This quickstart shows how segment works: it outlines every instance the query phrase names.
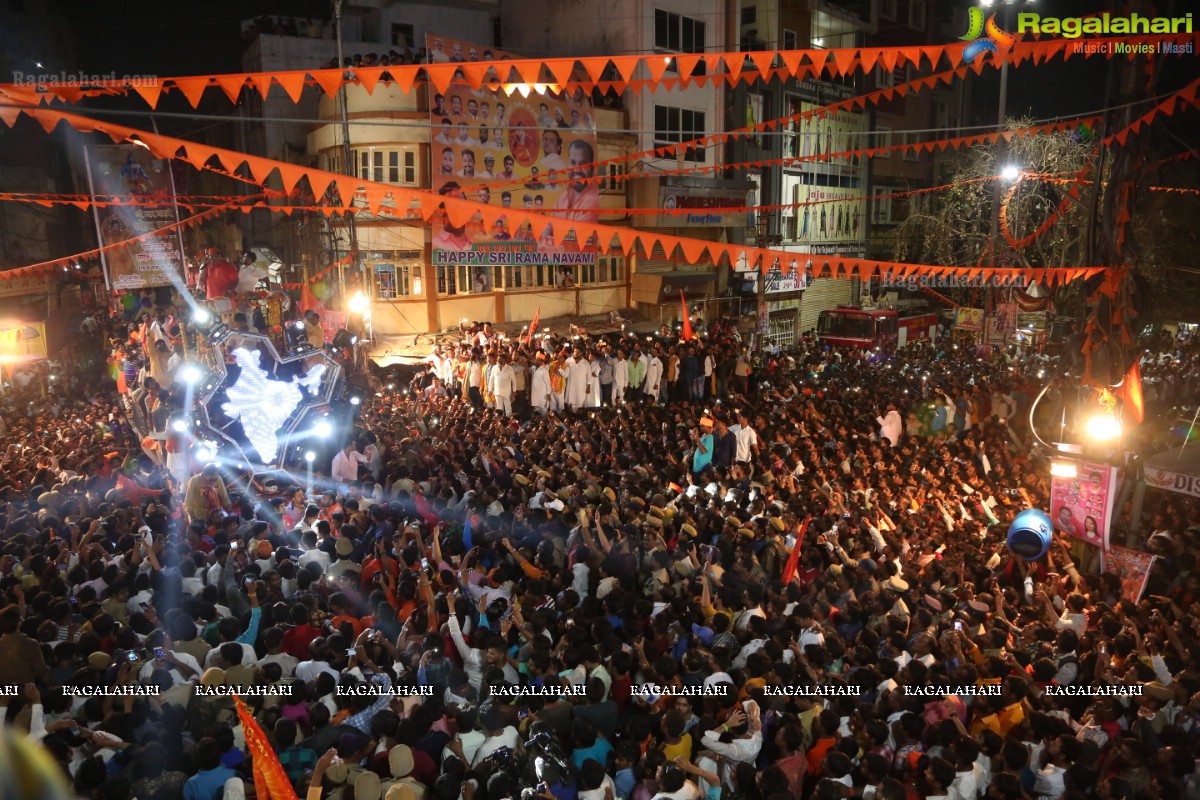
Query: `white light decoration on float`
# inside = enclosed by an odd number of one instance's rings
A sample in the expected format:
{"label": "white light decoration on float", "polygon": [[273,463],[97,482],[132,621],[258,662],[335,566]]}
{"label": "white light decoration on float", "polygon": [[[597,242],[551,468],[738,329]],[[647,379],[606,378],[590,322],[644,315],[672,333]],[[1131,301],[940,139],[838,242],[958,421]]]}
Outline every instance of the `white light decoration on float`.
{"label": "white light decoration on float", "polygon": [[240,421],[248,441],[255,449],[264,463],[273,462],[279,450],[278,431],[306,398],[301,389],[313,391],[319,386],[326,369],[324,364],[313,365],[303,377],[296,376],[289,382],[271,380],[259,364],[257,354],[240,347],[231,352],[241,371],[236,382],[226,389],[228,401],[222,404],[222,410],[232,419]]}

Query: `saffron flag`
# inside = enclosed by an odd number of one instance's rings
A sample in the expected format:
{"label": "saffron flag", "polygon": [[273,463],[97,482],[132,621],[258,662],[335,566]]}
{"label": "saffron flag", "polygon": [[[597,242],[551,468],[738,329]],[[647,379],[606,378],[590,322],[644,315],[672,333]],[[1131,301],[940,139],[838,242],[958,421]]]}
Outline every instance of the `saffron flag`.
{"label": "saffron flag", "polygon": [[783,583],[785,587],[791,582],[797,570],[803,540],[808,526],[811,520],[811,516],[805,518],[796,536],[796,541],[783,572]]}
{"label": "saffron flag", "polygon": [[1125,376],[1119,391],[1123,404],[1122,409],[1123,415],[1132,420],[1133,424],[1140,424],[1144,419],[1144,402],[1142,380],[1139,361],[1136,359]]}
{"label": "saffron flag", "polygon": [[690,341],[694,336],[690,321],[690,317],[683,291],[681,288],[680,293],[681,299],[682,327],[681,338],[685,341]]}
{"label": "saffron flag", "polygon": [[297,800],[297,796],[289,779],[267,737],[240,697],[235,695],[235,703],[238,716],[242,726],[246,747],[250,754],[253,766],[255,793],[258,800]]}
{"label": "saffron flag", "polygon": [[533,335],[540,321],[540,304],[536,310],[533,318],[529,326],[524,342],[526,344],[531,343]]}
{"label": "saffron flag", "polygon": [[308,282],[302,285],[300,304],[300,308],[301,312],[306,312],[310,310],[314,310],[321,311],[322,305],[310,289]]}

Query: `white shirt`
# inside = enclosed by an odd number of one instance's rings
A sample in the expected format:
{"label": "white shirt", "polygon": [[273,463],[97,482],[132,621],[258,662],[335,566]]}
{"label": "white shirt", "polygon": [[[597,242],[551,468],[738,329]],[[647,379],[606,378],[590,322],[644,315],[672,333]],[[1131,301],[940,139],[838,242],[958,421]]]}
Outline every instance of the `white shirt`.
{"label": "white shirt", "polygon": [[346,483],[358,480],[358,472],[357,463],[368,463],[369,459],[363,454],[353,450],[347,455],[344,450],[338,452],[333,459],[331,467],[331,477],[335,482]]}
{"label": "white shirt", "polygon": [[731,426],[729,430],[734,433],[736,442],[735,462],[749,462],[752,457],[752,447],[758,444],[758,440],[756,432],[753,428],[747,427],[744,428],[739,424]]}
{"label": "white shirt", "polygon": [[329,663],[322,661],[307,660],[296,665],[295,672],[295,677],[307,683],[312,683],[323,672],[328,673],[333,676],[336,682],[340,677],[340,673],[331,667]]}
{"label": "white shirt", "polygon": [[[238,643],[243,651],[243,655],[241,666],[250,667],[256,666],[258,662],[257,655],[252,645],[242,643]],[[213,648],[206,654],[204,665],[205,670],[218,665],[213,662],[220,656],[219,650],[225,643],[223,643]]]}
{"label": "white shirt", "polygon": [[[194,657],[185,652],[172,651],[174,658],[191,669],[194,673],[185,678],[183,673],[173,664],[168,663],[163,665],[172,679],[174,686],[198,681],[202,671],[199,664]],[[158,665],[153,659],[145,664],[139,672],[139,679],[144,681],[150,679]]]}
{"label": "white shirt", "polygon": [[762,743],[762,732],[756,732],[748,738],[738,738],[728,743],[720,742],[720,732],[714,729],[706,732],[702,737],[702,741],[705,748],[724,757],[721,762],[721,774],[724,785],[732,791],[735,787],[731,778],[738,762],[752,763],[761,749]]}

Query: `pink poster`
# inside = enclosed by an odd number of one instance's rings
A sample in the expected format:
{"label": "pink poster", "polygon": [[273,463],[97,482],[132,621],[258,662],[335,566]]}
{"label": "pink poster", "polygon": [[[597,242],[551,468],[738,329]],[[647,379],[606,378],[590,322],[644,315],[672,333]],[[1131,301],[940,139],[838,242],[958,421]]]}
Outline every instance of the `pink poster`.
{"label": "pink poster", "polygon": [[1112,509],[1116,486],[1116,469],[1109,465],[1080,461],[1075,463],[1077,474],[1074,478],[1054,477],[1052,482],[1050,515],[1057,530],[1095,546],[1107,547]]}

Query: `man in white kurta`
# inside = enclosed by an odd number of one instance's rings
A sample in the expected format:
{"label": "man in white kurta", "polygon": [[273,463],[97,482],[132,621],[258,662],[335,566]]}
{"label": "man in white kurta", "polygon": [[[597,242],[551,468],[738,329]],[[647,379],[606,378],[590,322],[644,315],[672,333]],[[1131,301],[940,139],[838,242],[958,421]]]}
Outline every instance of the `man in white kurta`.
{"label": "man in white kurta", "polygon": [[585,407],[590,383],[592,379],[591,366],[580,350],[576,349],[572,357],[567,360],[566,402],[568,409],[577,410]]}
{"label": "man in white kurta", "polygon": [[628,363],[626,359],[626,355],[624,351],[619,351],[618,355],[613,364],[613,385],[612,402],[614,406],[621,406],[624,402],[624,396],[628,383]]}
{"label": "man in white kurta", "polygon": [[553,396],[550,378],[550,369],[545,362],[544,358],[539,356],[539,362],[532,375],[530,399],[532,407],[543,416],[548,412]]}
{"label": "man in white kurta", "polygon": [[588,363],[590,372],[589,385],[589,390],[586,399],[586,406],[589,408],[599,408],[601,405],[601,386],[600,377],[604,365],[599,354],[593,353]]}
{"label": "man in white kurta", "polygon": [[645,395],[650,403],[657,402],[660,398],[660,394],[664,368],[661,359],[657,353],[652,353],[648,359],[646,370],[646,378],[644,388]]}
{"label": "man in white kurta", "polygon": [[516,377],[513,368],[508,362],[507,354],[500,354],[498,363],[491,372],[491,392],[494,397],[495,408],[507,416],[512,414],[512,397],[516,383]]}

